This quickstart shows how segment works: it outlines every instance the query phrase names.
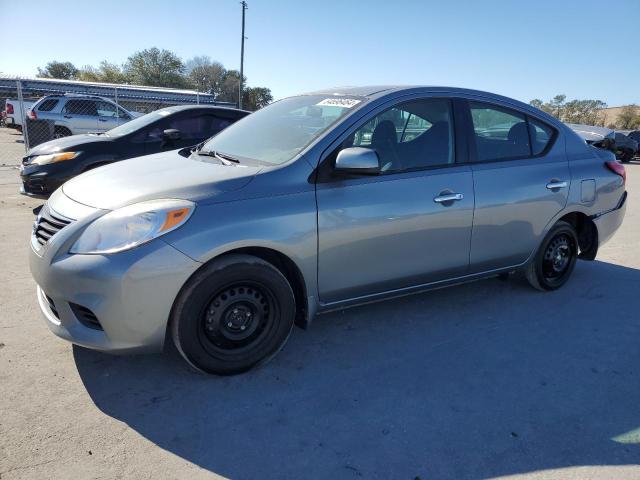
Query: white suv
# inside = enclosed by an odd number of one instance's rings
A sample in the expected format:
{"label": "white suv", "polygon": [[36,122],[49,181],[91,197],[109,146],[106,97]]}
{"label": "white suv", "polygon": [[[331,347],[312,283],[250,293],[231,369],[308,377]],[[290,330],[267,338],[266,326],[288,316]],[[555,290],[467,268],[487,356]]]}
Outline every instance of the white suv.
{"label": "white suv", "polygon": [[75,94],[66,94],[62,95],[52,95],[46,96],[37,101],[27,112],[27,117],[31,120],[47,120],[54,121],[54,137],[58,138],[71,135],[95,132],[103,132],[127,122],[138,115],[122,108],[110,100],[101,97]]}

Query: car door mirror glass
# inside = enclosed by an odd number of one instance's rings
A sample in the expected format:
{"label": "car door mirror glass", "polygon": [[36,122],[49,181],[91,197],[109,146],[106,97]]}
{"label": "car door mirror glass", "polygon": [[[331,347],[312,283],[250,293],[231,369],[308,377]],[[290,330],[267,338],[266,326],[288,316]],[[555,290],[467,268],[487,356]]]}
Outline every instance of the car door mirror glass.
{"label": "car door mirror glass", "polygon": [[335,163],[335,170],[342,173],[359,175],[377,175],[381,171],[379,158],[376,149],[359,147],[344,148],[338,154]]}

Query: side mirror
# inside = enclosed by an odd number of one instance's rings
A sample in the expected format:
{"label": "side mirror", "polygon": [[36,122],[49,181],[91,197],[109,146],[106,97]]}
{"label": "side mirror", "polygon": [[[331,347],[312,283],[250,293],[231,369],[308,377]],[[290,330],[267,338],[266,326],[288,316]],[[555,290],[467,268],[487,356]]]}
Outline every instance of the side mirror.
{"label": "side mirror", "polygon": [[163,138],[166,140],[178,140],[181,138],[181,134],[180,130],[176,129],[167,129],[163,131]]}
{"label": "side mirror", "polygon": [[381,170],[379,158],[377,153],[374,149],[358,147],[352,147],[341,150],[338,154],[335,163],[335,171],[341,173],[357,175],[378,175]]}

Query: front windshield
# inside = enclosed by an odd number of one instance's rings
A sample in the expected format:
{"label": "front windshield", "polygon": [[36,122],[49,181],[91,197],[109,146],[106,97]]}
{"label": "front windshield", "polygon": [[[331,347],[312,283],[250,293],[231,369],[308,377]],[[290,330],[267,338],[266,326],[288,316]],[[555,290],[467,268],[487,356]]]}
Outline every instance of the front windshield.
{"label": "front windshield", "polygon": [[117,137],[129,134],[142,128],[170,114],[172,112],[167,109],[161,109],[133,119],[119,126],[105,132],[105,135],[112,137]]}
{"label": "front windshield", "polygon": [[248,116],[224,130],[211,139],[202,147],[201,151],[212,151],[232,156],[241,160],[256,161],[276,165],[284,163],[292,159],[340,118],[357,106],[361,105],[365,99],[361,97],[330,95],[303,95],[278,101]]}

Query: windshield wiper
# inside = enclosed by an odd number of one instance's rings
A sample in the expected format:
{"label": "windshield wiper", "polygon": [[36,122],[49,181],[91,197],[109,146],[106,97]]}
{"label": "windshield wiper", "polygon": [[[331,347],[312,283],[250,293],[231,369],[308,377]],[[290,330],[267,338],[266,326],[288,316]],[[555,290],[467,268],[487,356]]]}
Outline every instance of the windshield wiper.
{"label": "windshield wiper", "polygon": [[212,150],[208,151],[196,150],[196,154],[203,156],[208,156],[213,157],[221,161],[225,165],[230,165],[233,163],[239,164],[240,160],[232,156],[226,154],[222,154],[218,152]]}

